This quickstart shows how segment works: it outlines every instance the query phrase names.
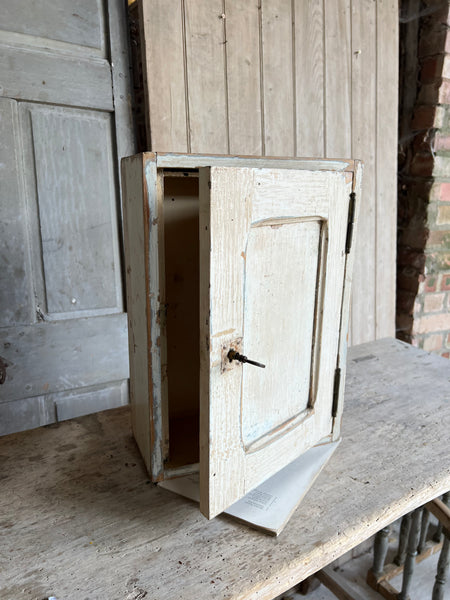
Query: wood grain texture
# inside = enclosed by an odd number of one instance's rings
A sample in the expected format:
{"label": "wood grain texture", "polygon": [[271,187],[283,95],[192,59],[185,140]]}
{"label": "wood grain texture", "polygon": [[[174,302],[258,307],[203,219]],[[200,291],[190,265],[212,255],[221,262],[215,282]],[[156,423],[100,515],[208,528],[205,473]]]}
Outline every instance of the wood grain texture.
{"label": "wood grain texture", "polygon": [[[122,405],[126,396],[128,369],[126,318],[124,313],[122,271],[119,248],[120,230],[120,198],[117,173],[120,154],[133,152],[128,79],[128,57],[124,3],[120,0],[82,0],[54,2],[47,0],[31,3],[21,0],[2,9],[0,37],[1,107],[7,103],[12,109],[9,114],[2,112],[2,140],[8,147],[8,161],[3,155],[0,160],[8,175],[1,187],[3,257],[9,267],[1,270],[8,278],[8,291],[3,289],[0,295],[9,305],[3,312],[2,330],[11,378],[2,387],[2,415],[9,430],[51,422],[56,418],[50,413],[56,408],[66,418],[94,409],[97,397],[99,409]],[[8,138],[12,127],[14,131],[14,142]]]}
{"label": "wood grain texture", "polygon": [[384,0],[376,3],[377,36],[376,45],[377,49],[376,60],[377,85],[376,94],[376,166],[375,179],[376,191],[375,195],[376,235],[375,262],[376,266],[375,299],[375,338],[395,335],[395,305],[392,296],[396,286],[396,262],[391,258],[396,256],[397,193],[395,184],[397,169],[397,113],[391,107],[397,106],[398,74],[397,61],[392,58],[398,54],[399,21],[397,17],[398,5],[395,0]]}
{"label": "wood grain texture", "polygon": [[113,111],[113,96],[112,91],[110,65],[107,60],[95,60],[48,53],[40,50],[31,51],[26,49],[2,46],[0,57],[0,77],[2,81],[0,96],[45,103],[53,103],[71,106],[77,106],[102,110]]}
{"label": "wood grain texture", "polygon": [[190,151],[195,153],[202,152],[208,152],[229,153],[228,117],[226,75],[226,50],[222,0],[210,0],[206,2],[199,2],[195,0],[184,0],[185,11],[186,43],[187,90],[189,107],[189,121]]}
{"label": "wood grain texture", "polygon": [[[353,279],[352,328],[352,343],[357,344],[376,337],[376,326],[375,322],[377,282],[376,277],[377,270],[376,235],[376,172],[375,168],[377,123],[376,118],[376,79],[373,75],[377,60],[376,39],[376,4],[371,0],[365,0],[352,6],[352,87],[352,156],[363,160],[365,165],[364,176],[364,193],[361,199],[361,209],[358,232],[355,240],[358,259],[355,265]],[[389,259],[392,263],[393,255]],[[365,290],[371,290],[370,294]]]}
{"label": "wood grain texture", "polygon": [[31,120],[32,155],[35,161],[26,177],[36,183],[36,201],[39,211],[40,253],[43,264],[44,293],[38,302],[48,318],[72,318],[74,314],[83,316],[97,312],[119,312],[123,311],[121,271],[119,254],[116,185],[114,172],[113,141],[111,137],[111,116],[107,113],[66,108],[37,106],[33,104],[21,104],[21,110],[28,112]]}
{"label": "wood grain texture", "polygon": [[[200,250],[204,263],[201,267],[201,368],[209,373],[201,375],[201,443],[200,460],[201,510],[211,518],[310,447],[331,434],[332,424],[331,414],[334,374],[338,358],[345,263],[346,257],[344,252],[352,177],[345,173],[261,169],[212,167],[200,174],[201,197]],[[223,353],[232,347],[267,366],[262,372],[247,372],[250,367],[236,363],[224,369]],[[292,360],[305,363],[295,379],[289,375],[295,367]],[[312,338],[321,349],[320,353],[311,352]],[[267,302],[257,300],[258,296],[267,297]],[[284,263],[279,254],[290,258]],[[301,255],[301,261],[296,271],[296,262]]]}
{"label": "wood grain texture", "polygon": [[448,438],[450,423],[448,364],[446,360],[389,339],[350,349],[342,442],[281,535],[276,539],[221,517],[208,521],[199,513],[197,505],[148,483],[148,476],[131,437],[128,409],[121,409],[66,422],[55,428],[46,428],[0,438],[2,489],[0,500],[3,528],[0,590],[3,598],[43,598],[51,595],[68,600],[84,598],[121,598],[146,592],[154,600],[196,600],[200,598],[252,600],[271,600],[398,518],[450,489]]}
{"label": "wood grain texture", "polygon": [[183,3],[178,0],[158,0],[150,3],[144,2],[140,3],[140,14],[141,36],[146,42],[142,47],[143,74],[147,105],[146,115],[147,131],[152,149],[161,151],[189,152],[187,113],[185,85],[184,50],[183,23],[184,15],[182,11]]}
{"label": "wood grain texture", "polygon": [[[333,2],[325,3],[324,29],[325,61],[325,86],[324,91],[325,113],[325,156],[332,157],[351,156],[352,150],[351,142],[352,130],[352,108],[351,31],[351,9],[349,0],[337,0]],[[355,155],[356,159],[361,158]]]}
{"label": "wood grain texture", "polygon": [[294,10],[293,21],[295,60],[294,70],[295,80],[296,140],[296,156],[325,157],[324,88],[324,71],[325,67],[324,42],[324,15],[323,4],[314,0],[296,0],[293,4]]}
{"label": "wood grain texture", "polygon": [[[112,84],[114,92],[114,117],[115,127],[113,133],[117,150],[117,159],[135,154],[137,150],[132,109],[132,77],[129,52],[128,29],[128,18],[125,3],[120,0],[109,0],[108,11],[108,17]],[[120,165],[115,170],[115,178],[120,193]]]}
{"label": "wood grain texture", "polygon": [[111,380],[111,373],[116,380],[126,379],[129,374],[126,349],[126,340],[127,334],[126,317],[123,313],[96,317],[51,322],[43,322],[29,325],[0,328],[0,337],[2,349],[1,355],[7,364],[6,381],[0,386],[0,402],[10,402],[14,400],[89,386],[106,383]]}
{"label": "wood grain texture", "polygon": [[262,155],[261,109],[261,80],[259,45],[259,11],[257,3],[250,3],[245,0],[233,0],[225,2],[225,18],[227,74],[229,139],[230,144],[229,153],[236,154]]}
{"label": "wood grain texture", "polygon": [[42,2],[37,5],[31,4],[25,0],[19,0],[13,3],[5,5],[2,10],[2,30],[15,32],[43,39],[50,39],[91,48],[103,49],[104,45],[103,22],[103,13],[99,1],[83,0],[77,0],[76,5],[70,0],[63,0],[55,4],[47,2]]}
{"label": "wood grain texture", "polygon": [[157,340],[160,336],[160,320],[163,315],[160,311],[160,291],[159,268],[160,252],[158,240],[158,208],[156,162],[154,157],[146,154],[144,162],[142,154],[122,160],[122,175],[124,218],[125,261],[127,277],[127,303],[129,330],[130,386],[133,432],[148,470],[156,480],[160,477],[163,469],[163,438],[165,431],[162,416],[161,356]]}
{"label": "wood grain texture", "polygon": [[[255,167],[255,157],[245,156],[228,156],[211,154],[203,155],[191,155],[172,153],[157,153],[158,159],[158,165],[163,168],[197,168],[210,165],[213,159],[215,166]],[[347,170],[352,171],[354,167],[354,161],[350,159],[342,159],[338,160],[328,159],[300,158],[283,158],[266,156],[268,157],[258,157],[258,165],[263,168],[304,169],[312,171],[343,171]]]}
{"label": "wood grain texture", "polygon": [[0,436],[58,423],[64,421],[103,410],[113,409],[129,403],[128,380],[123,380],[104,384],[100,384],[51,393],[17,399],[11,402],[0,402]]}
{"label": "wood grain texture", "polygon": [[2,170],[2,192],[0,200],[0,237],[3,241],[0,252],[0,326],[4,327],[16,324],[23,324],[32,322],[35,318],[30,260],[29,255],[30,251],[25,211],[24,189],[21,164],[21,153],[17,105],[14,100],[0,98],[0,162]]}
{"label": "wood grain texture", "polygon": [[263,77],[264,143],[263,155],[284,156],[295,156],[295,131],[294,108],[292,28],[291,0],[261,0],[261,36],[262,40],[261,57]]}
{"label": "wood grain texture", "polygon": [[[367,184],[363,188],[361,219],[364,243],[356,262],[352,326],[355,330],[354,343],[384,336],[394,332],[395,287],[395,208],[397,133],[397,103],[396,58],[398,51],[398,5],[391,0],[358,3],[342,0],[328,2],[276,0],[245,3],[235,0],[217,1],[196,0],[195,5],[200,13],[196,33],[203,36],[192,49],[186,67],[187,81],[193,66],[197,91],[208,85],[206,92],[198,92],[195,102],[196,119],[188,119],[189,135],[205,141],[205,145],[192,147],[193,151],[288,156],[294,155],[339,157],[350,156],[366,162]],[[166,104],[157,109],[164,112],[163,122],[179,118],[169,114]],[[259,8],[259,36],[256,35],[255,14]],[[151,128],[159,129],[160,123],[152,118],[150,110]],[[140,0],[151,14],[153,2]],[[215,135],[211,138],[212,111],[214,115]],[[191,86],[187,84],[183,93],[191,95]],[[222,42],[224,46],[223,56],[216,48]],[[162,77],[167,77],[172,67],[168,67]],[[187,15],[192,4],[186,0]],[[229,147],[223,142],[228,134]],[[205,58],[208,43],[212,47]],[[224,82],[219,74],[225,70]]]}

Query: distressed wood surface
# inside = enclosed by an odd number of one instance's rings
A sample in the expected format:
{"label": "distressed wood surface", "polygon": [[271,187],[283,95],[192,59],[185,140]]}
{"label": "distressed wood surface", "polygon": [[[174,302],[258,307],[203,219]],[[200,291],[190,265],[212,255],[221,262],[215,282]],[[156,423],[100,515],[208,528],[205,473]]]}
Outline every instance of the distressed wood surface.
{"label": "distressed wood surface", "polygon": [[[226,70],[225,25],[223,17],[223,0],[210,0],[204,3],[193,0],[184,0],[186,68],[188,108],[189,112],[190,152],[214,152],[226,154],[229,152],[228,114]],[[157,146],[152,146],[153,150],[158,150]],[[169,150],[176,150],[170,146]]]}
{"label": "distressed wood surface", "polygon": [[[357,344],[377,337],[375,329],[376,309],[376,227],[376,182],[375,178],[376,172],[376,81],[371,72],[376,62],[377,53],[376,42],[376,3],[371,0],[363,0],[358,3],[360,9],[355,11],[352,3],[351,30],[351,48],[352,52],[351,75],[351,102],[352,112],[351,145],[351,156],[365,160],[364,180],[364,193],[362,197],[358,232],[356,238],[356,250],[358,258],[354,267],[354,280],[353,299],[351,319],[352,342]],[[394,293],[395,286],[385,286],[383,291],[387,295]],[[391,252],[386,260],[394,263],[395,253]]]}
{"label": "distressed wood surface", "polygon": [[[155,61],[147,66],[147,89],[152,98],[147,116],[149,132],[148,148],[156,151],[191,152],[227,152],[258,155],[351,157],[363,160],[368,173],[361,213],[360,252],[355,264],[350,342],[357,343],[394,334],[396,231],[396,203],[397,101],[398,5],[393,0],[354,2],[339,0],[332,2],[273,0],[244,3],[239,0],[187,0],[179,2],[162,17],[160,1],[139,0],[147,16],[142,31],[143,61],[151,54]],[[171,15],[166,35],[153,31]],[[176,85],[176,95],[167,100],[167,90]],[[185,56],[179,50],[174,57],[174,48],[185,44]],[[180,139],[172,137],[174,131],[179,132]],[[156,85],[162,94],[154,94]]]}
{"label": "distressed wood surface", "polygon": [[342,442],[280,537],[275,539],[221,517],[208,521],[199,513],[198,505],[149,484],[145,469],[131,435],[128,409],[121,409],[66,422],[58,428],[41,429],[0,438],[2,485],[0,504],[2,518],[1,595],[6,598],[43,598],[51,595],[69,600],[88,598],[121,598],[144,592],[154,600],[241,599],[271,600],[396,519],[450,489],[450,473],[448,447],[450,385],[446,360],[393,340],[385,340],[350,348]]}
{"label": "distressed wood surface", "polygon": [[[226,19],[225,24],[227,71],[229,146],[229,153],[236,154],[263,155],[261,130],[262,126],[261,75],[259,57],[259,38],[260,32],[259,25],[260,11],[257,3],[250,3],[246,0],[236,0],[231,3],[226,2]],[[241,85],[245,81],[245,86]]]}
{"label": "distressed wood surface", "polygon": [[51,54],[38,50],[31,52],[25,49],[2,46],[0,37],[0,74],[2,85],[0,92],[0,96],[38,102],[53,103],[113,111],[113,98],[112,93],[110,65],[108,61],[99,59],[93,60],[86,58]]}
{"label": "distressed wood surface", "polygon": [[11,402],[21,398],[38,396],[48,393],[53,393],[125,379],[129,376],[128,364],[121,349],[126,347],[127,333],[126,316],[122,313],[95,317],[46,322],[0,329],[0,339],[1,355],[6,363],[6,380],[0,387],[0,402]]}
{"label": "distressed wood surface", "polygon": [[158,219],[160,198],[157,189],[156,160],[146,160],[144,165],[142,155],[125,158],[122,164],[122,173],[124,220],[125,268],[127,275],[127,301],[129,332],[129,345],[132,415],[133,431],[148,470],[156,480],[160,477],[163,467],[163,443],[161,350],[158,342],[161,332],[160,324],[162,315],[160,309],[164,301],[161,297],[160,275],[160,266],[164,256],[160,238]]}
{"label": "distressed wood surface", "polygon": [[[177,153],[163,153],[157,152],[158,166],[164,168],[197,168],[210,165],[213,159],[216,166],[254,167],[256,157],[241,155],[227,156],[216,154],[208,154],[188,155]],[[305,169],[313,171],[321,170],[330,171],[353,171],[354,167],[355,161],[350,159],[325,159],[303,158],[275,157],[268,156],[266,157],[258,157],[257,165],[262,168]],[[144,153],[150,158],[155,153]]]}
{"label": "distressed wood surface", "polygon": [[2,8],[2,30],[8,32],[14,32],[40,39],[44,38],[88,48],[103,49],[104,43],[102,11],[99,11],[98,3],[90,0],[77,0],[75,6],[72,0],[60,0],[57,4],[42,2],[38,4],[31,4],[26,0],[17,0],[16,2],[5,4]]}
{"label": "distressed wood surface", "polygon": [[[392,59],[398,52],[398,20],[395,16],[398,9],[397,0],[383,0],[376,3],[377,36],[376,45],[376,118],[377,130],[376,134],[375,181],[376,188],[375,231],[375,266],[376,270],[375,323],[375,338],[393,334],[392,325],[395,321],[395,304],[386,290],[396,290],[396,262],[391,258],[396,256],[395,247],[397,231],[397,204],[395,200],[394,166],[397,162],[397,134],[398,122],[397,111],[391,109],[398,104],[398,80],[399,72],[397,60]],[[391,324],[389,329],[385,328],[387,323]]]}
{"label": "distressed wood surface", "polygon": [[[19,0],[3,8],[0,35],[0,109],[1,113],[0,160],[6,185],[2,184],[0,196],[2,238],[0,288],[1,307],[0,334],[6,345],[0,353],[7,362],[7,380],[0,390],[1,400],[2,433],[15,431],[96,410],[123,404],[126,399],[128,364],[126,325],[120,249],[120,202],[118,163],[121,153],[128,155],[134,151],[131,118],[128,52],[124,3],[120,0],[97,1],[81,0],[41,1],[34,3]],[[50,414],[54,407],[60,412],[57,416]]]}
{"label": "distressed wood surface", "polygon": [[[201,257],[200,296],[210,300],[200,308],[200,345],[202,389],[200,394],[201,436],[200,466],[201,510],[210,517],[215,516],[310,447],[333,432],[332,411],[334,373],[339,360],[341,314],[346,260],[345,245],[352,178],[350,173],[214,167],[200,171],[200,253]],[[235,362],[224,370],[223,351],[231,348],[267,366],[262,370]]]}
{"label": "distressed wood surface", "polygon": [[[185,60],[184,15],[182,11],[182,3],[178,0],[156,0],[154,3],[139,3],[141,26],[146,33],[147,44],[142,49],[144,88],[146,96],[147,109],[152,115],[152,128],[147,133],[152,149],[160,151],[169,151],[175,148],[180,152],[190,152],[190,144],[188,137],[187,109],[186,98],[187,82],[185,78]],[[150,125],[146,114],[147,128]]]}
{"label": "distressed wood surface", "polygon": [[[296,150],[296,156],[311,156],[319,158],[326,155],[324,145],[324,105],[325,101],[324,92],[324,38],[323,31],[324,5],[314,0],[294,0],[293,9],[294,61],[295,100]],[[342,152],[341,156],[348,156],[348,152]]]}
{"label": "distressed wood surface", "polygon": [[261,68],[263,75],[264,149],[264,154],[276,156],[295,156],[295,136],[293,74],[293,54],[291,0],[261,0]]}
{"label": "distressed wood surface", "polygon": [[0,237],[3,241],[0,248],[0,328],[30,322],[34,317],[32,302],[33,294],[29,253],[29,243],[26,218],[26,206],[23,191],[24,182],[19,160],[21,154],[18,111],[16,102],[10,99],[0,98],[0,163],[2,167],[2,193],[0,199]]}

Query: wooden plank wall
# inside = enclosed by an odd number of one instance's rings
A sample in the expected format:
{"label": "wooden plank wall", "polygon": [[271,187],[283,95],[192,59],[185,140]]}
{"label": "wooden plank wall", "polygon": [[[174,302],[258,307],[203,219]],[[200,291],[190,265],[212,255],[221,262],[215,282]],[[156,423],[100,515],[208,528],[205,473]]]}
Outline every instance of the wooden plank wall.
{"label": "wooden plank wall", "polygon": [[254,0],[140,0],[141,41],[143,50],[144,84],[147,100],[147,133],[152,151],[165,151],[282,156],[358,158],[364,161],[363,193],[354,276],[350,341],[355,344],[394,334],[395,302],[397,103],[398,77],[398,3],[394,0]]}

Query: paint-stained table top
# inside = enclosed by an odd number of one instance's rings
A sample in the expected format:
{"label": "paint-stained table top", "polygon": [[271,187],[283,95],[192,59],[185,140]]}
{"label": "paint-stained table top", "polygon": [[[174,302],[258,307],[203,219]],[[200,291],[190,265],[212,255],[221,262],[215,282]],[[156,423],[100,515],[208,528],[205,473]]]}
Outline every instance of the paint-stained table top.
{"label": "paint-stained table top", "polygon": [[150,484],[131,434],[128,408],[99,413],[52,426],[0,438],[1,480],[0,509],[0,598],[39,600],[53,595],[59,600],[137,600],[141,598],[177,600],[273,598],[321,568],[403,514],[450,489],[450,362],[391,339],[350,348],[341,444],[279,537],[273,538],[220,516],[208,523],[195,504]]}

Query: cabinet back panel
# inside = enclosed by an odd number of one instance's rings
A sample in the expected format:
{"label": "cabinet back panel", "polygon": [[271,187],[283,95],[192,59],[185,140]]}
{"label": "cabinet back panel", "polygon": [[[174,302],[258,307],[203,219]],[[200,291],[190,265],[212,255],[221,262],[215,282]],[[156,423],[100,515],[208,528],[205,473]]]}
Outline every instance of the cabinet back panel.
{"label": "cabinet back panel", "polygon": [[166,176],[164,178],[164,229],[165,283],[167,358],[167,375],[169,430],[169,466],[178,466],[198,461],[199,378],[199,243],[198,224],[199,214],[198,179],[194,177]]}

